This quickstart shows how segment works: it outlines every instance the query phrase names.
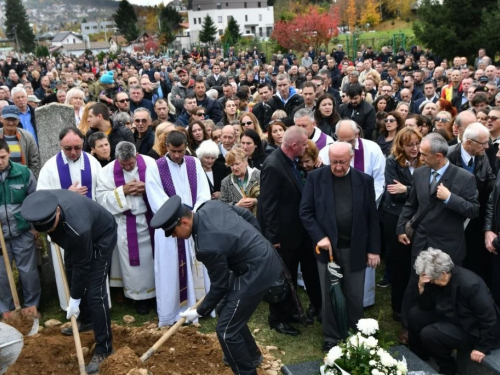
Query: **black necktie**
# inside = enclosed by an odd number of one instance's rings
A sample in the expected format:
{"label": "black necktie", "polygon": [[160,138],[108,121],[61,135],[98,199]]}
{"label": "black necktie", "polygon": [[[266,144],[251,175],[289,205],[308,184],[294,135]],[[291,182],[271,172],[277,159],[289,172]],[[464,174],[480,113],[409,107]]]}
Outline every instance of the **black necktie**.
{"label": "black necktie", "polygon": [[468,163],[468,167],[472,167],[473,166],[473,162],[474,162],[473,158],[470,158],[469,162]]}

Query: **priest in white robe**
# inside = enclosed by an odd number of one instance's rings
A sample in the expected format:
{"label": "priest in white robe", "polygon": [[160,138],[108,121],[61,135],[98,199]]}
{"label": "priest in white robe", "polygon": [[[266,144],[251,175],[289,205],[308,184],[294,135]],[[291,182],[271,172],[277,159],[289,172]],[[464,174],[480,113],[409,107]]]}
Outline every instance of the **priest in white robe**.
{"label": "priest in white robe", "polygon": [[[61,151],[47,161],[42,168],[40,172],[37,184],[37,190],[50,189],[66,189],[71,190],[95,200],[96,185],[98,175],[101,169],[101,165],[92,155],[88,154],[83,151],[83,135],[77,128],[69,127],[62,130],[59,135]],[[59,298],[61,309],[66,310],[67,306],[67,302],[59,265],[53,244],[51,241],[51,250]]]}
{"label": "priest in white robe", "polygon": [[[166,238],[163,230],[159,229],[155,231],[155,257],[154,261],[156,286],[157,310],[159,318],[159,326],[171,325],[180,318],[179,313],[196,303],[209,289],[209,279],[205,268],[196,260],[192,240],[180,240],[170,237]],[[184,133],[177,131],[172,131],[168,136],[166,142],[168,150],[168,154],[156,161],[156,168],[148,168],[146,172],[146,191],[148,200],[154,213],[173,195],[180,196],[183,204],[195,209],[201,204],[211,199],[210,191],[207,179],[199,160],[190,156],[185,156],[187,145],[187,140]]]}
{"label": "priest in white robe", "polygon": [[147,169],[156,167],[156,161],[148,156],[137,154],[135,145],[131,142],[121,141],[116,147],[115,154],[116,160],[105,166],[100,172],[97,183],[96,201],[113,214],[118,225],[118,238],[117,247],[114,251],[111,265],[110,283],[111,287],[123,287],[125,297],[136,301],[136,311],[143,316],[149,312],[150,303],[149,299],[156,297],[152,239],[154,242],[154,230],[150,228],[149,224],[152,218],[152,213],[145,192],[145,177]]}

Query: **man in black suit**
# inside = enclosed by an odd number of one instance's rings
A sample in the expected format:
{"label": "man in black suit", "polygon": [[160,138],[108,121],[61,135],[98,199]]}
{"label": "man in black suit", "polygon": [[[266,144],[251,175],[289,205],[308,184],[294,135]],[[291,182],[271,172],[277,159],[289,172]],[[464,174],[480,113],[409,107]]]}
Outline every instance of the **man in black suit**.
{"label": "man in black suit", "polygon": [[330,166],[311,172],[307,178],[300,208],[300,216],[305,227],[317,248],[316,255],[323,300],[322,308],[324,343],[323,349],[326,353],[341,340],[346,338],[338,327],[330,299],[330,280],[327,265],[332,254],[336,263],[341,267],[343,275],[342,288],[346,301],[349,328],[356,329],[356,324],[363,316],[363,301],[366,264],[374,268],[380,263],[380,228],[375,199],[374,178],[349,166],[354,153],[351,144],[343,142],[336,142],[330,146],[329,152]]}
{"label": "man in black suit", "polygon": [[430,101],[434,103],[436,103],[437,102],[439,98],[436,94],[436,83],[433,81],[429,81],[424,83],[424,94],[425,96],[419,99],[414,102],[413,111],[413,113],[417,114],[421,114],[420,106],[425,102]]}
{"label": "man in black suit", "polygon": [[[464,227],[464,220],[478,217],[480,205],[478,201],[475,177],[467,171],[454,165],[447,160],[448,146],[446,141],[440,134],[432,133],[424,137],[420,145],[421,158],[426,166],[416,169],[413,174],[413,187],[400,215],[397,228],[398,240],[405,245],[412,243],[412,266],[420,252],[430,246],[441,249],[449,254],[456,266],[462,264],[466,254]],[[413,290],[417,280],[416,274],[412,273],[403,304],[402,317],[404,326],[408,327],[408,311],[416,303],[416,295],[408,292]],[[428,205],[432,205],[415,229],[412,242],[405,233],[405,224],[428,207]]]}
{"label": "man in black suit", "polygon": [[[313,254],[313,246],[299,216],[299,209],[304,183],[302,176],[298,168],[298,157],[303,155],[307,146],[308,137],[305,129],[293,126],[286,130],[281,147],[276,150],[265,160],[261,173],[261,215],[262,227],[266,237],[278,251],[291,274],[295,286],[297,281],[297,269],[300,261],[303,276],[307,291],[313,307],[318,313],[321,308],[321,293],[319,284],[318,271]],[[277,304],[270,304],[270,310],[269,323],[271,328],[285,334],[298,335],[298,331],[287,323],[290,322],[300,322],[291,296],[286,300]],[[312,324],[312,318],[308,320]]]}
{"label": "man in black suit", "polygon": [[221,95],[222,91],[223,85],[227,83],[227,79],[226,77],[221,75],[220,69],[220,65],[216,64],[215,63],[212,67],[212,74],[207,77],[205,82],[209,90],[213,88],[216,89]]}
{"label": "man in black suit", "polygon": [[493,173],[487,157],[484,153],[489,146],[489,130],[481,124],[477,122],[466,125],[467,117],[472,118],[476,118],[470,110],[459,114],[455,120],[455,124],[459,120],[459,123],[467,128],[461,131],[461,143],[451,146],[448,152],[448,158],[450,162],[460,168],[467,170],[475,176],[478,193],[478,199],[480,206],[480,214],[477,218],[470,220],[465,230],[466,248],[467,252],[464,262],[464,267],[474,272],[483,278],[486,283],[490,286],[490,271],[492,262],[491,255],[486,248],[483,239],[483,230],[486,207],[490,194],[493,189],[496,177]]}

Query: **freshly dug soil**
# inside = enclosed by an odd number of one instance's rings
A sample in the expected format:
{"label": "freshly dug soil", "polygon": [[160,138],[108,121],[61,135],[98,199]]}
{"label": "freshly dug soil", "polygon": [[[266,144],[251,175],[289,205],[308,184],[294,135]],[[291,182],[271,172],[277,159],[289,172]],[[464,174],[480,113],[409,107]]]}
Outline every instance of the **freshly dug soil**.
{"label": "freshly dug soil", "polygon": [[33,317],[25,315],[20,310],[19,312],[15,312],[9,313],[8,319],[5,319],[5,323],[10,325],[16,329],[24,335],[28,334],[31,330],[33,326],[34,322]]}
{"label": "freshly dug soil", "polygon": [[[113,345],[115,353],[106,360],[101,366],[100,375],[125,375],[131,370],[137,368],[143,368],[148,370],[154,375],[231,375],[232,371],[222,363],[222,352],[215,335],[200,334],[194,326],[182,327],[154,355],[141,365],[139,358],[159,339],[166,329],[162,329],[127,327],[113,325]],[[24,347],[21,354],[15,364],[9,368],[5,375],[23,375],[27,374],[48,375],[79,375],[78,365],[73,337],[63,336],[58,327],[45,329],[39,334],[25,338]],[[91,349],[85,359],[87,365],[93,353],[94,337],[92,332],[81,333],[82,346]],[[271,357],[266,355],[265,365],[275,360]]]}

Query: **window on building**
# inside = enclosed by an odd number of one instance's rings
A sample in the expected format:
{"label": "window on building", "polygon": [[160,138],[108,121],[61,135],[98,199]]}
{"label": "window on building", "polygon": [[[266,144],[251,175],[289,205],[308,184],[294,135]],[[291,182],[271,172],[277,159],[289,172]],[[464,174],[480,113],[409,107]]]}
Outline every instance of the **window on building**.
{"label": "window on building", "polygon": [[222,36],[224,32],[224,30],[223,29],[219,29],[218,33],[219,31],[219,36]]}
{"label": "window on building", "polygon": [[259,21],[262,21],[262,14],[259,14]]}
{"label": "window on building", "polygon": [[244,8],[247,8],[247,2],[244,2]]}
{"label": "window on building", "polygon": [[222,16],[218,16],[218,23],[222,23],[223,21],[223,17]]}
{"label": "window on building", "polygon": [[227,16],[227,21],[230,22],[233,17],[231,16]]}
{"label": "window on building", "polygon": [[245,21],[248,22],[248,15],[245,15]]}
{"label": "window on building", "polygon": [[266,36],[269,37],[271,36],[273,30],[272,27],[267,27],[266,30]]}
{"label": "window on building", "polygon": [[201,10],[201,6],[199,5],[198,4],[197,10],[200,11]]}
{"label": "window on building", "polygon": [[89,30],[91,28],[89,26],[85,26],[85,30]]}
{"label": "window on building", "polygon": [[193,18],[194,23],[196,26],[197,22],[196,18]]}
{"label": "window on building", "polygon": [[216,3],[217,9],[221,9],[221,3],[217,3],[217,5]]}
{"label": "window on building", "polygon": [[226,7],[230,6],[228,5],[230,4],[226,2]]}
{"label": "window on building", "polygon": [[261,8],[261,2],[258,2],[258,8]]}
{"label": "window on building", "polygon": [[263,28],[261,27],[259,27],[259,36],[262,37],[263,37]]}
{"label": "window on building", "polygon": [[198,18],[198,23],[201,24],[202,24],[201,17]]}
{"label": "window on building", "polygon": [[74,37],[73,39],[73,44],[77,43],[76,42],[76,39]]}

